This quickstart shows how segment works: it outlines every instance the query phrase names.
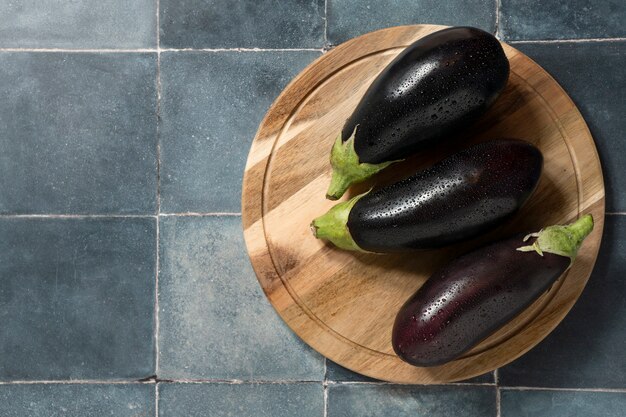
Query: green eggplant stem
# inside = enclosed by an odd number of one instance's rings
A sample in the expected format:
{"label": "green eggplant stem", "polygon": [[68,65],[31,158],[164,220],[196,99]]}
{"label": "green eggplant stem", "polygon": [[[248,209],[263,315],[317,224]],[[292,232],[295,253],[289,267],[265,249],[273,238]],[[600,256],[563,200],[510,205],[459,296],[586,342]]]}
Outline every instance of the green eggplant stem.
{"label": "green eggplant stem", "polygon": [[332,168],[332,173],[331,182],[326,197],[331,200],[336,200],[342,197],[349,187],[353,184],[361,182],[369,178],[378,172],[392,164],[400,161],[391,161],[378,164],[360,163],[354,147],[354,143],[357,126],[349,139],[343,142],[341,133],[337,136],[331,151],[330,161]]}
{"label": "green eggplant stem", "polygon": [[531,245],[521,247],[516,250],[526,252],[533,251],[542,256],[545,253],[550,253],[570,258],[570,265],[573,263],[580,247],[585,238],[590,234],[594,226],[593,216],[587,213],[574,222],[568,225],[557,225],[548,227],[538,232],[527,235],[524,239],[524,242],[531,238],[536,238],[535,242]]}
{"label": "green eggplant stem", "polygon": [[347,201],[338,203],[334,206],[325,214],[313,220],[311,227],[313,233],[316,238],[327,240],[331,242],[336,246],[342,249],[357,251],[366,252],[357,245],[351,235],[347,224],[350,212],[356,202],[368,193],[364,193],[354,197]]}

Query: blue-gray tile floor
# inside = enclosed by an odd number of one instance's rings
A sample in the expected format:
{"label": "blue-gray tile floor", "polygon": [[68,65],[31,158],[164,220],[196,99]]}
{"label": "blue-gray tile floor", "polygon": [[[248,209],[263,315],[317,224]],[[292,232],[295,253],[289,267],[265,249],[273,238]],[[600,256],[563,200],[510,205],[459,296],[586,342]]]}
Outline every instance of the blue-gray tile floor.
{"label": "blue-gray tile floor", "polygon": [[[626,99],[626,3],[622,0],[448,0],[398,0],[390,3],[370,0],[184,0],[82,0],[0,0],[0,303],[0,416],[267,416],[338,417],[343,416],[626,417],[626,219]],[[245,160],[255,130],[271,102],[300,70],[336,45],[368,31],[415,22],[478,26],[511,43],[545,67],[575,99],[593,134],[603,162],[608,214],[601,252],[589,285],[566,320],[539,346],[505,368],[461,383],[433,386],[393,385],[358,375],[323,358],[297,338],[278,317],[259,288],[246,254],[241,231],[240,187]]]}

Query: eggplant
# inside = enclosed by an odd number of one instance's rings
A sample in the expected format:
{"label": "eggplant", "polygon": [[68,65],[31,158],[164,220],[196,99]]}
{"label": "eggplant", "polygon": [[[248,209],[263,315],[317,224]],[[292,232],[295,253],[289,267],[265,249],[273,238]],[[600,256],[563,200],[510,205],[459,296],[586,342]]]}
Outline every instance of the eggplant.
{"label": "eggplant", "polygon": [[392,163],[405,158],[416,152],[449,138],[454,133],[467,127],[481,116],[494,102],[506,85],[509,74],[509,62],[498,40],[487,32],[471,27],[453,27],[436,32],[422,38],[410,45],[391,62],[374,80],[336,138],[330,157],[333,173],[326,198],[335,200],[341,197],[350,185],[365,180]]}
{"label": "eggplant", "polygon": [[[422,367],[437,366],[458,358],[520,313],[541,295],[546,292],[573,263],[580,245],[593,228],[593,219],[591,215],[585,215],[568,226],[552,226],[528,236],[519,235],[491,244],[468,253],[454,260],[433,274],[425,283],[402,307],[396,317],[392,333],[392,345],[397,355],[410,364]],[[528,238],[536,239],[532,245],[522,246]]]}
{"label": "eggplant", "polygon": [[541,152],[529,143],[514,139],[499,139],[478,144],[459,152],[428,168],[392,185],[357,196],[348,201],[340,203],[312,222],[311,226],[316,237],[328,240],[343,249],[383,253],[437,248],[478,236],[502,224],[518,210],[536,189],[542,170],[543,160]]}

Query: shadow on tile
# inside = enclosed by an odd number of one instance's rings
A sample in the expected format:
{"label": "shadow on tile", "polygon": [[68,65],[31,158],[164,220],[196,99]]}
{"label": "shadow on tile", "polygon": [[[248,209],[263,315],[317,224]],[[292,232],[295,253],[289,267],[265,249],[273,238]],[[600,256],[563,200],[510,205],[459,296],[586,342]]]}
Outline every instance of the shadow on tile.
{"label": "shadow on tile", "polygon": [[626,212],[626,193],[622,192],[626,187],[626,142],[624,135],[626,128],[625,110],[626,72],[622,69],[626,64],[626,41],[618,42],[570,43],[562,44],[515,44],[514,46],[534,59],[552,75],[563,87],[576,103],[591,131],[602,162],[606,192],[607,212]]}
{"label": "shadow on tile", "polygon": [[[326,379],[335,382],[380,382],[380,381],[351,371],[327,359],[327,366]],[[494,383],[493,371],[461,382],[476,383]]]}

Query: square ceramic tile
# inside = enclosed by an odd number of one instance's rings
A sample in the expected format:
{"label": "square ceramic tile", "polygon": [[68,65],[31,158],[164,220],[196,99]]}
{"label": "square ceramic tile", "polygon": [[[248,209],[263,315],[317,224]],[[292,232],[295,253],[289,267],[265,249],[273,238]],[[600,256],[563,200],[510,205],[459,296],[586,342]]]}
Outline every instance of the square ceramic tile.
{"label": "square ceramic tile", "polygon": [[0,385],[0,415],[8,417],[18,416],[39,417],[98,417],[105,416],[126,417],[155,416],[155,386],[150,384],[29,384],[27,385]]}
{"label": "square ceramic tile", "polygon": [[160,18],[161,46],[171,48],[321,48],[323,44],[324,22],[324,0],[303,0],[286,3],[280,0],[257,0],[253,1],[237,0],[226,1],[216,0],[190,0],[186,1],[168,0],[160,0]]}
{"label": "square ceramic tile", "polygon": [[0,53],[0,150],[0,213],[21,214],[131,214],[154,213],[156,209],[157,174],[156,141],[156,54],[122,53],[5,53]]}
{"label": "square ceramic tile", "polygon": [[233,416],[242,417],[322,417],[324,410],[322,385],[313,383],[283,384],[200,384],[161,384],[159,386],[159,417],[229,417]]}
{"label": "square ceramic tile", "polygon": [[579,392],[557,391],[531,391],[503,390],[501,394],[501,405],[502,417],[572,417],[576,416],[593,417],[624,417],[626,408],[626,393],[622,392],[617,393],[611,392]]}
{"label": "square ceramic tile", "polygon": [[371,385],[328,385],[328,417],[448,417],[452,416],[475,417],[496,417],[496,400],[495,387],[443,386]]}
{"label": "square ceramic tile", "polygon": [[240,212],[242,177],[250,145],[260,122],[270,105],[289,81],[303,68],[321,54],[314,52],[244,52],[188,53],[165,53],[161,55],[162,100],[161,105],[161,212]]}
{"label": "square ceramic tile", "polygon": [[224,217],[166,217],[161,219],[160,270],[159,282],[160,318],[160,354],[159,377],[167,379],[220,379],[259,380],[298,380],[319,381],[323,380],[323,358],[303,343],[282,321],[270,305],[257,281],[247,256],[242,234],[240,217]]}
{"label": "square ceramic tile", "polygon": [[532,350],[508,366],[501,369],[499,375],[501,385],[506,386],[610,388],[626,389],[626,351],[624,347],[626,340],[626,279],[626,216],[607,216],[603,239],[595,268],[583,293],[570,312],[556,329],[542,342]]}
{"label": "square ceramic tile", "polygon": [[495,32],[495,14],[496,6],[495,1],[471,0],[449,0],[445,1],[431,0],[399,0],[391,2],[368,0],[359,1],[351,0],[328,0],[328,41],[334,45],[344,42],[359,35],[372,31],[393,26],[419,24],[435,24],[455,26],[474,26],[490,32]]}
{"label": "square ceramic tile", "polygon": [[[327,368],[326,377],[329,381],[338,382],[376,382],[377,380],[362,375],[351,371],[327,359]],[[494,383],[494,377],[492,372],[461,382],[480,383]]]}
{"label": "square ceramic tile", "polygon": [[49,48],[82,49],[104,48],[117,49],[147,48],[156,46],[157,29],[156,24],[156,0],[109,0],[105,1],[93,0],[70,1],[64,0],[2,0],[0,6],[0,48]]}
{"label": "square ceramic tile", "polygon": [[626,159],[626,120],[623,116],[626,112],[626,46],[626,41],[618,42],[567,43],[563,44],[519,44],[513,45],[534,59],[552,75],[573,99],[584,117],[591,131],[602,162],[606,192],[607,212],[626,212]]}
{"label": "square ceramic tile", "polygon": [[150,218],[82,219],[20,219],[0,218],[0,352],[0,380],[139,379],[155,373],[154,314],[156,250],[156,222]]}
{"label": "square ceramic tile", "polygon": [[539,40],[562,39],[626,37],[626,29],[623,23],[626,12],[626,3],[622,0],[605,0],[601,1],[583,0],[564,1],[560,0],[501,0],[500,13],[500,32],[505,40]]}

